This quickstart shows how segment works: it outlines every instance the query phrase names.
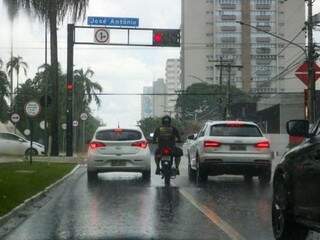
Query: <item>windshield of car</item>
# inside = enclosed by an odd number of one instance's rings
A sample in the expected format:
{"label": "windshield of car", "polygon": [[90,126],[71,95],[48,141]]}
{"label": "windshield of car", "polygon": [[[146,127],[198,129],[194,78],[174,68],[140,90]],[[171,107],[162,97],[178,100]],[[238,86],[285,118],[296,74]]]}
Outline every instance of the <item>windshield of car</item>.
{"label": "windshield of car", "polygon": [[142,136],[141,132],[135,130],[119,129],[115,129],[111,130],[105,130],[97,132],[96,137],[94,137],[98,140],[107,141],[130,141],[139,140],[143,137]]}
{"label": "windshield of car", "polygon": [[[96,240],[108,239],[115,240],[151,239],[162,240],[274,240],[274,226],[280,232],[276,238],[283,240],[304,239],[305,224],[317,219],[313,229],[320,229],[320,146],[313,135],[288,136],[287,121],[306,119],[310,121],[310,131],[320,136],[320,103],[320,0],[0,0],[0,239],[11,240],[57,239]],[[296,150],[306,147],[297,159],[291,159],[288,165],[281,156],[291,156],[292,149],[302,143]],[[164,116],[171,118],[172,128],[161,128]],[[154,132],[158,139],[174,138],[180,142],[153,141]],[[320,236],[312,238],[313,231],[306,240],[320,240]],[[300,217],[300,213],[308,218],[295,220],[294,215]]]}
{"label": "windshield of car", "polygon": [[210,136],[232,137],[261,137],[262,135],[261,131],[255,126],[254,125],[240,124],[219,124],[211,126]]}

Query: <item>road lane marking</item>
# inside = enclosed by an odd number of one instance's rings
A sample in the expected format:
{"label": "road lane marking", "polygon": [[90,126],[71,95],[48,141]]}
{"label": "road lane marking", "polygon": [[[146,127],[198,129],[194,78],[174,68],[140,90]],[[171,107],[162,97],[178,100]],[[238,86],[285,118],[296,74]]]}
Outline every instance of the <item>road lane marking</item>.
{"label": "road lane marking", "polygon": [[217,226],[227,235],[229,236],[231,240],[246,240],[241,234],[226,222],[213,211],[204,205],[198,202],[192,195],[185,191],[179,188],[179,192],[195,207],[214,223]]}

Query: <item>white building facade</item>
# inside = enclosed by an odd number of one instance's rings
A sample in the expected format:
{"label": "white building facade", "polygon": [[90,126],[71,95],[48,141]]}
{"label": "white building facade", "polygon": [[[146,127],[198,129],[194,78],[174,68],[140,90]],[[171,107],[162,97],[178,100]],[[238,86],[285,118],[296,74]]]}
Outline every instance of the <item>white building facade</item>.
{"label": "white building facade", "polygon": [[177,101],[178,96],[176,95],[181,89],[181,83],[180,78],[181,76],[180,59],[168,59],[166,63],[166,82],[167,94],[168,94],[166,98],[167,101],[166,108],[167,113],[172,116],[175,116],[176,114],[175,106]]}
{"label": "white building facade", "polygon": [[143,119],[148,118],[153,116],[153,95],[152,97],[153,91],[153,87],[144,87],[143,90],[143,94],[146,94],[141,96],[141,119]]}
{"label": "white building facade", "polygon": [[294,72],[304,60],[303,52],[298,48],[260,31],[244,25],[240,25],[238,21],[242,22],[275,34],[305,46],[305,35],[303,30],[305,19],[305,2],[300,0],[292,0],[288,1],[276,0],[182,0],[182,46],[181,50],[182,88],[185,89],[192,84],[201,80],[213,84],[225,83],[228,78],[227,68],[223,67],[221,73],[219,65],[225,65],[227,61],[234,65],[242,66],[242,68],[232,68],[230,76],[231,83],[247,92],[292,92],[303,91],[304,85],[294,76]]}
{"label": "white building facade", "polygon": [[167,111],[166,104],[167,104],[166,93],[166,87],[164,79],[158,79],[158,80],[153,82],[153,117],[161,117],[165,115]]}

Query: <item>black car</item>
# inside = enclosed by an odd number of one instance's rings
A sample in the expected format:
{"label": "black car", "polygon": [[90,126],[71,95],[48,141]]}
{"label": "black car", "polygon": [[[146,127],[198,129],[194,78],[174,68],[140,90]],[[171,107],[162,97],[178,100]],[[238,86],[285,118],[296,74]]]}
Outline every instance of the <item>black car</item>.
{"label": "black car", "polygon": [[287,123],[287,131],[290,136],[304,137],[305,139],[300,145],[290,150],[283,156],[281,161],[275,171],[273,183],[272,221],[274,235],[277,240],[303,240],[307,238],[309,230],[320,231],[320,122],[318,122],[310,133],[309,130],[309,122],[305,120],[292,120]]}

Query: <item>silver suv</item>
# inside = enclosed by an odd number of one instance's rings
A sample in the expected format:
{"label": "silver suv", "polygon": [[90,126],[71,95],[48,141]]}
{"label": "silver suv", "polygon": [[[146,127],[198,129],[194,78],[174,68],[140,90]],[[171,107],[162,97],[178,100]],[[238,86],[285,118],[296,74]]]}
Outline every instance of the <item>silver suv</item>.
{"label": "silver suv", "polygon": [[190,136],[193,141],[188,149],[189,169],[189,177],[192,179],[196,178],[199,180],[207,181],[208,175],[220,175],[225,174],[240,175],[244,175],[246,180],[251,180],[253,176],[258,176],[261,183],[266,184],[270,182],[271,176],[271,168],[273,156],[270,146],[270,142],[263,134],[259,127],[254,122],[232,121],[210,121],[205,124],[196,137]]}

